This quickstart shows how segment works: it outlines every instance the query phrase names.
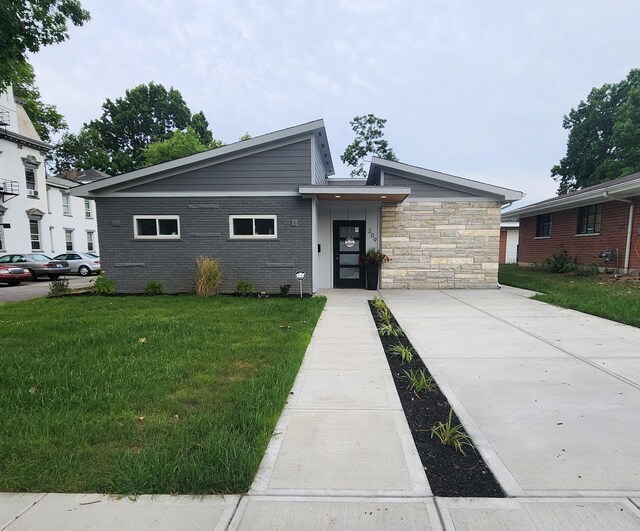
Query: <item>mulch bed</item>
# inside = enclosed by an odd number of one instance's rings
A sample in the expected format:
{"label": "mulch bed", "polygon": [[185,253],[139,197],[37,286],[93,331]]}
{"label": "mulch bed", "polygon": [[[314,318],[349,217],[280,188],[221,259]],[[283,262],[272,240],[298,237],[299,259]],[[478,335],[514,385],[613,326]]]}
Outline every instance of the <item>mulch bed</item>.
{"label": "mulch bed", "polygon": [[[466,456],[457,451],[453,447],[442,444],[437,437],[431,437],[431,428],[439,422],[447,423],[451,405],[439,389],[429,392],[423,392],[418,396],[408,388],[408,383],[404,371],[418,370],[425,368],[428,376],[430,372],[414,350],[413,361],[402,363],[400,357],[392,353],[392,347],[398,343],[408,347],[413,347],[406,337],[380,337],[411,432],[431,488],[434,495],[445,497],[505,497],[505,494],[480,455],[470,448],[465,448]],[[384,323],[378,317],[376,309],[369,300],[370,309],[377,327]],[[458,425],[459,420],[453,411],[453,425]],[[397,328],[398,324],[393,317],[391,323]]]}

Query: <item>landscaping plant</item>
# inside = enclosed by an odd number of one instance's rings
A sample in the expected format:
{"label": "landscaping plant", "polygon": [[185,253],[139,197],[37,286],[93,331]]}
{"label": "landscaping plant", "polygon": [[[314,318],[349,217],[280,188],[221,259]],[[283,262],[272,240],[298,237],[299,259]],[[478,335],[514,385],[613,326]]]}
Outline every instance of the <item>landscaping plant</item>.
{"label": "landscaping plant", "polygon": [[153,296],[160,295],[163,293],[163,285],[158,281],[152,280],[148,282],[145,288],[145,294]]}
{"label": "landscaping plant", "polygon": [[392,318],[392,314],[388,307],[384,306],[386,307],[378,308],[377,311],[378,315],[380,319],[386,323],[390,323]]}
{"label": "landscaping plant", "polygon": [[372,302],[375,307],[377,310],[386,309],[387,307],[386,303],[385,303],[384,299],[380,298],[381,297],[374,296]]}
{"label": "landscaping plant", "polygon": [[403,363],[410,363],[413,359],[414,352],[412,347],[407,347],[400,343],[398,343],[392,347],[391,351],[395,356],[399,356]]}
{"label": "landscaping plant", "polygon": [[465,433],[462,425],[458,424],[454,426],[452,424],[452,419],[453,409],[450,407],[448,419],[446,423],[439,422],[431,428],[431,437],[436,436],[443,444],[451,446],[464,455],[466,455],[464,448],[465,446],[471,448],[475,452],[475,448],[470,437]]}
{"label": "landscaping plant", "polygon": [[254,292],[254,288],[252,283],[244,280],[240,280],[236,285],[235,292],[239,295],[244,297],[250,295]]}
{"label": "landscaping plant", "polygon": [[409,383],[408,388],[414,392],[418,397],[420,392],[430,392],[436,390],[437,386],[432,375],[427,376],[425,368],[422,369],[416,370],[403,371]]}
{"label": "landscaping plant", "polygon": [[94,281],[92,291],[96,294],[102,296],[110,295],[115,294],[116,290],[116,285],[115,281],[108,278],[103,271]]}
{"label": "landscaping plant", "polygon": [[280,291],[280,294],[284,297],[286,297],[288,294],[291,287],[291,285],[289,284],[284,284],[279,287]]}
{"label": "landscaping plant", "polygon": [[61,296],[69,292],[69,281],[64,279],[60,280],[54,280],[50,282],[49,287],[48,296],[52,297]]}
{"label": "landscaping plant", "polygon": [[209,297],[217,294],[223,279],[222,269],[218,260],[204,256],[199,256],[196,260],[196,270],[195,289],[196,295],[201,296]]}
{"label": "landscaping plant", "polygon": [[378,331],[381,336],[390,336],[395,337],[404,336],[404,331],[400,327],[396,327],[390,323],[384,323],[378,327]]}

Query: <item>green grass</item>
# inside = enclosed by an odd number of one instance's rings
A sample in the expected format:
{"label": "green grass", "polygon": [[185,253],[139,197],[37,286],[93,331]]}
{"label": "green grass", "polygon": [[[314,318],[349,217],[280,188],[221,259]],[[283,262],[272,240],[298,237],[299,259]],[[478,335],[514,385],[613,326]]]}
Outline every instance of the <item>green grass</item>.
{"label": "green grass", "polygon": [[501,265],[499,272],[499,283],[540,292],[535,299],[559,306],[576,310],[640,328],[640,280],[627,281],[622,280],[614,281],[608,276],[582,277],[569,274],[555,274],[538,271],[513,265]]}
{"label": "green grass", "polygon": [[241,493],[250,486],[280,413],[284,405],[325,299],[255,299],[159,296],[155,297],[81,297],[33,300],[0,305],[0,477],[0,491],[106,492],[111,493]]}

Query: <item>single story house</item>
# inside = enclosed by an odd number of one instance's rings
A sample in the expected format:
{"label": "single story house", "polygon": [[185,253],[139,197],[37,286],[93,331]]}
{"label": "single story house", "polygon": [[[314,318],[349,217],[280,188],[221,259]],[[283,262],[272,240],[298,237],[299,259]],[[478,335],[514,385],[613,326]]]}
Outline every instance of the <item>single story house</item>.
{"label": "single story house", "polygon": [[603,268],[604,263],[600,255],[605,251],[613,251],[611,258],[607,264],[608,268],[619,266],[621,272],[637,273],[640,269],[640,172],[539,202],[506,213],[510,218],[519,219],[520,225],[519,252],[518,262],[522,265],[541,262],[561,246],[581,264],[597,264]]}
{"label": "single story house", "polygon": [[166,292],[192,292],[196,257],[203,255],[220,260],[224,274],[223,292],[233,292],[239,280],[251,281],[257,291],[276,292],[282,284],[296,285],[296,271],[305,270],[304,291],[312,293],[321,288],[364,288],[366,275],[358,257],[371,247],[384,251],[392,260],[381,267],[382,288],[495,288],[497,276],[501,206],[521,198],[521,192],[374,157],[366,179],[336,178],[323,120],[317,120],[162,164],[94,182],[73,189],[72,194],[95,199],[101,243],[101,263],[108,276],[116,281],[118,293],[141,292],[151,279],[162,283]]}

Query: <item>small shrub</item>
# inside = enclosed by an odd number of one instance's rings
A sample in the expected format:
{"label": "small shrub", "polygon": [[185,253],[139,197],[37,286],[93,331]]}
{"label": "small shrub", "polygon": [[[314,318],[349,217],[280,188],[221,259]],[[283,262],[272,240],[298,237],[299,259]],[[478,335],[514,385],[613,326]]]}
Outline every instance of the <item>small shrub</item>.
{"label": "small shrub", "polygon": [[392,347],[391,351],[394,356],[399,356],[403,363],[410,363],[413,359],[414,352],[412,347],[407,347],[399,343]]}
{"label": "small shrub", "polygon": [[389,309],[385,306],[385,307],[377,309],[377,313],[379,318],[386,323],[388,323],[391,321],[392,315]]}
{"label": "small shrub", "polygon": [[446,423],[439,422],[431,428],[431,439],[435,435],[445,445],[453,446],[455,450],[466,456],[464,449],[465,446],[470,447],[475,452],[475,448],[470,437],[464,432],[464,429],[460,423],[455,426],[452,425],[452,408],[450,408],[448,420]]}
{"label": "small shrub", "polygon": [[98,295],[105,296],[114,294],[116,290],[116,285],[115,281],[110,279],[102,272],[95,280],[92,291]]}
{"label": "small shrub", "polygon": [[59,296],[66,294],[69,290],[69,280],[54,280],[50,282],[48,296],[54,297]]}
{"label": "small shrub", "polygon": [[151,280],[146,286],[144,291],[146,295],[154,296],[163,294],[163,285],[159,281]]}
{"label": "small shrub", "polygon": [[260,299],[267,298],[270,296],[264,291],[262,291],[258,293],[258,298]]}
{"label": "small shrub", "polygon": [[378,327],[378,331],[381,336],[388,336],[397,337],[405,335],[402,329],[394,326],[390,323],[386,323]]}
{"label": "small shrub", "polygon": [[240,280],[236,285],[235,289],[236,293],[242,296],[246,296],[250,295],[254,292],[254,288],[252,283],[244,280]]}
{"label": "small shrub", "polygon": [[387,306],[385,302],[382,298],[375,296],[374,297],[372,301],[372,302],[375,308],[379,310],[383,308],[387,308]]}
{"label": "small shrub", "polygon": [[219,261],[215,259],[203,256],[199,256],[196,260],[196,272],[195,287],[196,295],[205,297],[217,294],[223,279],[223,273]]}
{"label": "small shrub", "polygon": [[437,389],[437,386],[431,374],[427,377],[425,369],[423,368],[418,370],[403,371],[409,383],[408,388],[414,392],[417,397],[420,392],[431,392]]}
{"label": "small shrub", "polygon": [[291,287],[291,285],[289,284],[284,284],[280,286],[280,293],[281,295],[286,297],[288,294]]}
{"label": "small shrub", "polygon": [[596,263],[592,263],[587,265],[578,267],[575,272],[575,276],[586,277],[590,277],[595,276],[599,274],[599,267]]}
{"label": "small shrub", "polygon": [[546,271],[553,273],[565,273],[575,271],[578,267],[577,257],[571,258],[569,255],[567,250],[562,245],[542,262],[542,268]]}

